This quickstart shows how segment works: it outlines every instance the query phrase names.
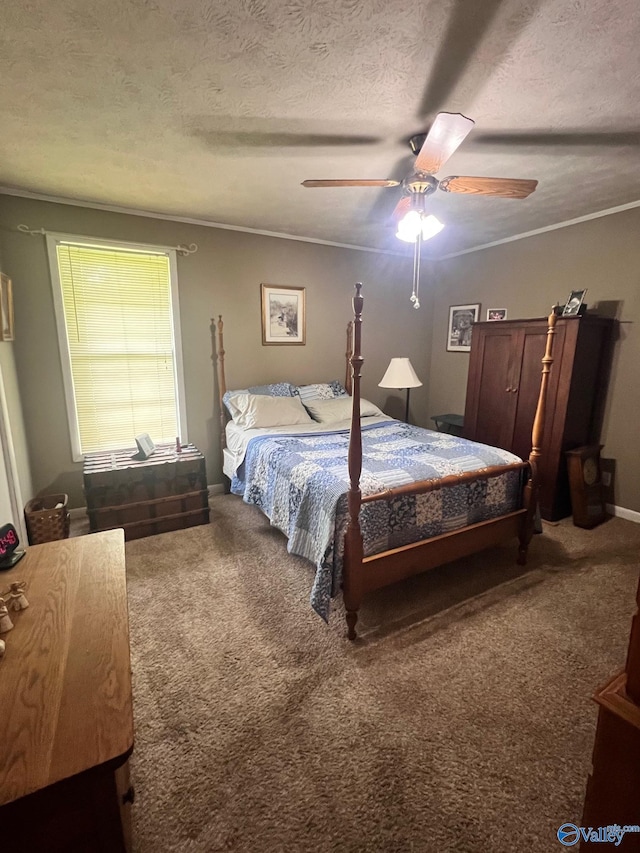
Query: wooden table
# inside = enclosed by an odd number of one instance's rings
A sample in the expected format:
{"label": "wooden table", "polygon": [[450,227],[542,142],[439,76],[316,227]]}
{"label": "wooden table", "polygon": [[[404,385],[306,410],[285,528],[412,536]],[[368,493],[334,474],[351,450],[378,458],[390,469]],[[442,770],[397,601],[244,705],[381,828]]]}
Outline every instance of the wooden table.
{"label": "wooden table", "polygon": [[123,530],[115,530],[29,547],[23,560],[11,571],[0,574],[0,590],[5,590],[10,582],[27,580],[28,609],[11,614],[15,628],[2,635],[6,643],[6,655],[0,662],[0,848],[15,851],[125,851],[129,844],[129,812],[133,794],[129,786],[127,761],[133,749],[133,719]]}

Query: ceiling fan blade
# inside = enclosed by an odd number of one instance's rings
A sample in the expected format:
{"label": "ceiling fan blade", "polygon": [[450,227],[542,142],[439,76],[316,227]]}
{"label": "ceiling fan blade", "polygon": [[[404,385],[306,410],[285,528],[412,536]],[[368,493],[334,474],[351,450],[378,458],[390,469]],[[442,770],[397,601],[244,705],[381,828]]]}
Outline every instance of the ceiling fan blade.
{"label": "ceiling fan blade", "polygon": [[530,195],[536,188],[538,184],[537,180],[484,177],[450,176],[439,182],[439,189],[447,192],[467,194],[475,194],[505,198],[523,199]]}
{"label": "ceiling fan blade", "polygon": [[438,171],[453,154],[469,133],[474,125],[474,121],[460,114],[444,113],[438,113],[429,131],[415,162],[416,171],[432,174]]}
{"label": "ceiling fan blade", "polygon": [[309,188],[326,187],[394,187],[399,185],[401,181],[393,180],[359,179],[338,179],[334,180],[331,179],[327,180],[304,180],[301,185]]}
{"label": "ceiling fan blade", "polygon": [[407,196],[403,196],[399,201],[391,214],[391,218],[393,222],[397,222],[401,217],[411,209],[411,195]]}

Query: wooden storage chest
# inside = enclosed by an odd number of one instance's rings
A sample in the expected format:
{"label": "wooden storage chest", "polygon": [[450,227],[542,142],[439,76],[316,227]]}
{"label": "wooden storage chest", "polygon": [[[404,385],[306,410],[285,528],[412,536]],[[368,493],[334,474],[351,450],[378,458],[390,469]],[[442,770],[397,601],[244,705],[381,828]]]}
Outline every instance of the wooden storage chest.
{"label": "wooden storage chest", "polygon": [[130,450],[86,454],[83,475],[90,532],[122,527],[128,540],[207,523],[209,519],[209,511],[205,459],[195,445],[187,444],[179,454],[173,445],[158,445],[150,459],[141,461],[132,458]]}

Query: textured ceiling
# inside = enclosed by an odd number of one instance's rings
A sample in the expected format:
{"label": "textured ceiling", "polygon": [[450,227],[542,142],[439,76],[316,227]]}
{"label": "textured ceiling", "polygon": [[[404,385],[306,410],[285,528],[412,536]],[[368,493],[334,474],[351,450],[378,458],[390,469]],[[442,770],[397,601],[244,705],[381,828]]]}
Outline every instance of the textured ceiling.
{"label": "textured ceiling", "polygon": [[363,246],[401,249],[387,218],[398,197],[398,189],[304,189],[303,178],[381,178],[407,175],[413,159],[404,141],[411,133],[426,129],[438,110],[460,111],[477,121],[475,129],[440,174],[484,175],[539,179],[539,188],[528,200],[516,201],[436,193],[430,207],[448,226],[425,248],[439,256],[640,199],[640,3],[636,0],[180,0],[54,0],[2,0],[0,7],[0,185],[45,194]]}

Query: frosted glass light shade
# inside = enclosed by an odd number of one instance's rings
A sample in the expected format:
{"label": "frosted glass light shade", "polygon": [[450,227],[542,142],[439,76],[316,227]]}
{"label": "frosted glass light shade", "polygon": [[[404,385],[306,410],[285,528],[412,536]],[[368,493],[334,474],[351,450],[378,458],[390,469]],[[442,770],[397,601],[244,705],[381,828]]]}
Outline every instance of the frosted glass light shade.
{"label": "frosted glass light shade", "polygon": [[414,243],[421,231],[423,240],[428,240],[435,236],[444,228],[444,224],[439,221],[433,214],[425,215],[415,210],[410,210],[399,222],[396,237],[406,242]]}
{"label": "frosted glass light shade", "polygon": [[398,223],[398,230],[396,236],[400,239],[406,242],[415,242],[418,234],[422,229],[422,216],[420,212],[416,210],[410,210],[405,215]]}
{"label": "frosted glass light shade", "polygon": [[409,358],[403,357],[397,357],[391,359],[390,363],[382,379],[379,383],[379,387],[401,389],[419,387],[423,384],[417,376]]}

